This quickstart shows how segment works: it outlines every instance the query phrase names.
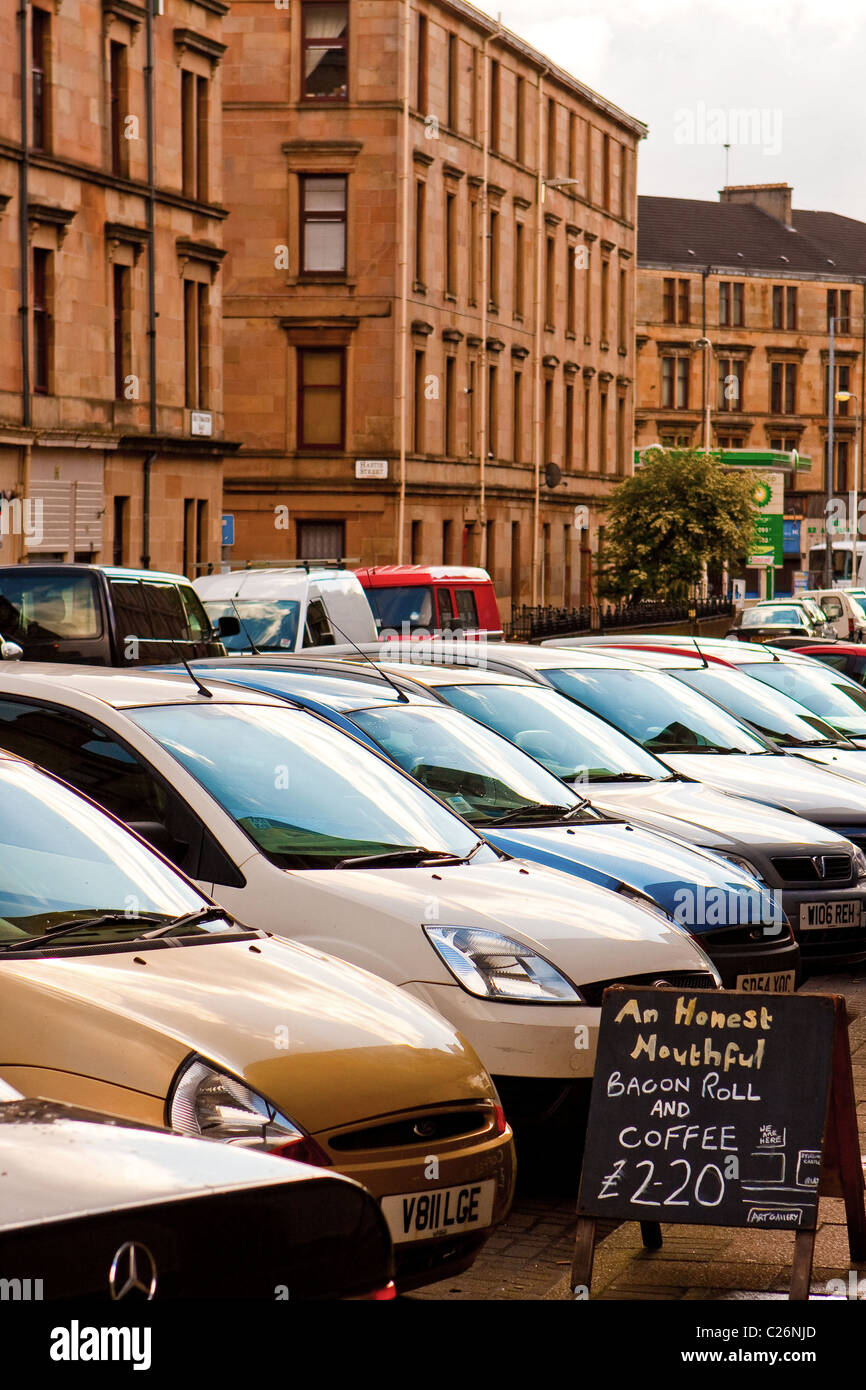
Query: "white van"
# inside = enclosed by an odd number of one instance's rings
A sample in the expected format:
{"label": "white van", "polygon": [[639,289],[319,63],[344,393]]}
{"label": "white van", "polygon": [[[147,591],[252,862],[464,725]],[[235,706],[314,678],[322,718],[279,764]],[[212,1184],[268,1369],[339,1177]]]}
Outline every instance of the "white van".
{"label": "white van", "polygon": [[297,566],[289,568],[254,569],[201,576],[193,584],[214,626],[223,617],[236,617],[240,623],[240,635],[222,638],[228,652],[287,652],[345,642],[368,643],[377,641],[377,627],[363,587],[352,571],[334,568]]}
{"label": "white van", "polygon": [[860,588],[856,590],[835,588],[810,590],[797,594],[796,599],[807,598],[814,600],[824,612],[827,622],[833,625],[838,638],[852,642],[862,642],[866,636],[866,601]]}

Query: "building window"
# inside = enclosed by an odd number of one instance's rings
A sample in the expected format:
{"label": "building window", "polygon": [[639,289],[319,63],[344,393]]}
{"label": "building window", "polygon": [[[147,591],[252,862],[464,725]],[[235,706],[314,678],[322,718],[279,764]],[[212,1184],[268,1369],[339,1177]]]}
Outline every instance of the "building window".
{"label": "building window", "polygon": [[611,203],[611,140],[608,134],[604,134],[603,139],[602,184],[602,201],[605,208],[610,209]]}
{"label": "building window", "polygon": [[576,337],[577,329],[577,273],[575,261],[576,255],[576,248],[569,243],[567,247],[566,284],[566,334]]}
{"label": "building window", "polygon": [[184,280],[185,405],[191,409],[206,409],[208,400],[207,379],[207,334],[208,288],[206,284],[198,281]]}
{"label": "building window", "polygon": [[676,322],[675,309],[675,289],[676,281],[672,278],[665,278],[663,281],[663,305],[662,316],[665,323],[672,324]]}
{"label": "building window", "polygon": [[416,184],[415,197],[415,248],[414,287],[417,291],[426,289],[426,218],[425,214],[426,194],[426,186],[424,180],[417,180]]}
{"label": "building window", "polygon": [[602,472],[607,471],[607,450],[608,446],[607,435],[608,395],[607,391],[601,391],[599,399],[599,467]]}
{"label": "building window", "polygon": [[51,144],[50,95],[51,78],[50,65],[50,28],[51,18],[49,12],[33,5],[31,9],[31,143],[34,150],[48,150]]}
{"label": "building window", "polygon": [[489,309],[497,311],[499,300],[500,234],[500,217],[498,212],[491,209],[489,213]]}
{"label": "building window", "polygon": [[626,402],[625,397],[620,395],[617,399],[616,442],[616,472],[621,475],[626,472]]}
{"label": "building window", "polygon": [[442,537],[441,564],[446,565],[452,563],[453,531],[453,523],[451,519],[446,519],[442,521]]}
{"label": "building window", "polygon": [[32,256],[32,291],[33,341],[33,391],[40,394],[50,394],[52,389],[53,327],[53,253],[49,250],[34,248]]}
{"label": "building window", "polygon": [[490,78],[488,124],[488,142],[491,150],[498,152],[500,147],[500,66],[498,61],[490,58]]}
{"label": "building window", "polygon": [[511,529],[510,596],[513,610],[518,605],[520,597],[521,556],[520,551],[520,522],[512,521]]}
{"label": "building window", "polygon": [[686,324],[690,323],[690,281],[686,279],[665,278],[663,282],[663,321],[671,324],[675,323]]}
{"label": "building window", "polygon": [[680,279],[678,287],[678,322],[681,324],[690,324],[690,283],[688,279]]}
{"label": "building window", "polygon": [[413,397],[413,428],[412,449],[414,453],[425,453],[425,375],[425,354],[423,350],[415,350],[414,357]]}
{"label": "building window", "polygon": [[775,362],[771,364],[771,391],[770,410],[772,414],[796,414],[796,394],[797,372],[796,364]]}
{"label": "building window", "polygon": [[584,125],[585,137],[585,151],[584,158],[585,180],[584,199],[587,204],[591,204],[593,200],[593,165],[592,161],[593,129],[591,123],[587,120]]}
{"label": "building window", "polygon": [[849,443],[844,440],[839,440],[836,445],[836,487],[839,492],[846,492],[849,486],[849,473],[848,469],[849,457]]}
{"label": "building window", "polygon": [[207,201],[209,180],[208,132],[209,122],[209,82],[206,78],[184,70],[181,75],[182,91],[182,186],[184,194],[199,201]]}
{"label": "building window", "polygon": [[422,551],[422,520],[416,519],[411,521],[410,534],[410,563],[414,565],[420,563]]}
{"label": "building window", "polygon": [[497,366],[490,364],[488,368],[487,432],[487,446],[488,458],[495,458],[499,456],[498,443],[498,379]]}
{"label": "building window", "polygon": [[606,346],[609,341],[610,275],[610,262],[604,259],[601,266],[601,317],[600,332],[602,346]]}
{"label": "building window", "polygon": [[478,267],[478,201],[474,197],[470,199],[469,216],[469,283],[468,287],[469,299],[470,306],[477,306]]}
{"label": "building window", "polygon": [[305,560],[341,560],[346,557],[345,521],[325,521],[299,520],[297,524],[297,549],[298,557]]}
{"label": "building window", "polygon": [[744,282],[721,282],[719,286],[719,325],[740,327],[744,326]]}
{"label": "building window", "polygon": [[453,457],[457,455],[456,434],[456,359],[449,355],[445,360],[444,397],[444,424],[445,428],[444,451],[446,456]]}
{"label": "building window", "polygon": [[546,329],[552,329],[554,325],[556,306],[556,275],[555,238],[550,234],[546,239],[545,278],[545,325]]}
{"label": "building window", "polygon": [[777,286],[772,288],[772,325],[774,329],[794,331],[797,327],[797,287]]}
{"label": "building window", "polygon": [[849,290],[838,291],[834,289],[827,291],[827,326],[829,332],[831,319],[835,319],[835,333],[846,337],[850,332],[850,314],[851,294]]}
{"label": "building window", "polygon": [[798,448],[798,439],[793,436],[778,436],[770,438],[770,446],[771,450],[790,453],[794,450]]}
{"label": "building window", "polygon": [[428,22],[425,14],[419,13],[417,19],[417,62],[416,85],[417,102],[416,109],[420,112],[426,112],[428,101]]}
{"label": "building window", "polygon": [[[843,364],[836,366],[836,392],[850,392],[851,386],[851,369],[849,365]],[[830,414],[830,390],[829,365],[825,365],[824,372],[824,414]],[[836,401],[834,405],[834,414],[842,416],[849,416],[851,401]]]}
{"label": "building window", "polygon": [[720,411],[739,412],[744,409],[743,398],[744,376],[745,365],[743,361],[729,358],[718,358],[719,378],[719,398],[717,407]]}
{"label": "building window", "polygon": [[306,100],[346,101],[348,96],[348,3],[334,3],[330,0],[303,0],[302,11],[303,95]]}
{"label": "building window", "polygon": [[548,378],[544,380],[543,395],[543,417],[542,466],[551,461],[553,430],[554,384],[552,380]]}
{"label": "building window", "polygon": [[578,146],[578,116],[572,111],[569,115],[568,130],[568,176],[573,179],[577,177]]}
{"label": "building window", "polygon": [[522,461],[523,413],[522,386],[523,382],[523,375],[521,371],[513,371],[512,411],[512,459],[516,462]]}
{"label": "building window", "polygon": [[563,466],[566,471],[570,471],[574,468],[573,445],[574,423],[574,383],[568,382],[565,387],[564,434],[563,455]]}
{"label": "building window", "polygon": [[590,448],[591,408],[591,391],[589,385],[584,387],[583,432],[584,468],[589,469],[591,457]]}
{"label": "building window", "polygon": [[347,178],[343,175],[306,175],[301,177],[301,273],[305,275],[344,275],[346,270],[347,216]]}
{"label": "building window", "polygon": [[515,221],[515,239],[514,244],[515,252],[514,275],[514,315],[522,319],[525,311],[525,237],[524,226],[523,222]]}
{"label": "building window", "polygon": [[618,322],[618,347],[626,350],[628,341],[627,325],[628,291],[627,272],[621,268],[619,275]]}
{"label": "building window", "polygon": [[456,298],[457,294],[457,245],[458,239],[457,216],[457,195],[453,193],[446,193],[445,206],[445,293]]}
{"label": "building window", "polygon": [[298,447],[304,449],[343,449],[345,430],[345,352],[340,349],[310,349],[298,349]]}
{"label": "building window", "polygon": [[554,178],[556,174],[557,109],[555,99],[551,97],[547,102],[547,146],[546,157],[548,178]]}
{"label": "building window", "polygon": [[467,389],[468,403],[468,429],[467,456],[474,456],[476,451],[477,423],[476,390],[477,373],[475,360],[471,360],[469,364],[468,375],[469,384]]}
{"label": "building window", "polygon": [[127,558],[127,545],[129,510],[130,498],[126,496],[114,496],[113,504],[112,562],[114,566],[124,566]]}
{"label": "building window", "polygon": [[119,400],[124,398],[126,378],[130,370],[130,286],[131,272],[128,266],[114,264],[112,268],[113,276],[113,346],[114,368],[114,397]]}
{"label": "building window", "polygon": [[515,119],[515,149],[516,163],[525,164],[525,92],[526,86],[524,77],[518,76],[516,80]]}
{"label": "building window", "polygon": [[124,137],[124,127],[128,96],[128,50],[125,44],[112,41],[110,45],[109,62],[109,123],[112,173],[125,176],[128,171],[128,142]]}
{"label": "building window", "polygon": [[460,83],[459,60],[459,40],[456,34],[449,32],[447,60],[448,64],[447,117],[449,127],[453,130],[457,130],[459,125],[459,97]]}
{"label": "building window", "polygon": [[662,360],[662,407],[666,409],[687,409],[689,401],[689,359],[685,357],[665,356]]}

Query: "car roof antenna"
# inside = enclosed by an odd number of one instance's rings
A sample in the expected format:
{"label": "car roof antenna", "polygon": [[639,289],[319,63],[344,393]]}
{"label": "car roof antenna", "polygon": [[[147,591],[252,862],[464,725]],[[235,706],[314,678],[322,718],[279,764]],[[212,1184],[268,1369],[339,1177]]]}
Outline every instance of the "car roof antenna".
{"label": "car roof antenna", "polygon": [[373,660],[352,638],[342,631],[330,615],[328,615],[331,627],[348,643],[352,646],[355,650],[372,668],[378,677],[386,682],[395,691],[400,702],[405,703],[410,702],[407,693],[400,688]]}
{"label": "car roof antenna", "polygon": [[258,656],[263,654],[261,649],[256,645],[251,636],[246,624],[241,616],[234,599],[230,598],[229,600],[245,636],[253,653]]}
{"label": "car roof antenna", "polygon": [[693,635],[693,643],[696,651],[701,660],[703,669],[707,669],[709,664],[705,655],[699,645],[697,635]]}
{"label": "car roof antenna", "polygon": [[[183,652],[179,652],[178,654],[183,665],[190,678],[196,686],[200,694],[208,698],[214,698],[214,692],[204,685],[203,683],[193,670],[186,656]],[[173,646],[177,652],[176,644],[172,643]]]}

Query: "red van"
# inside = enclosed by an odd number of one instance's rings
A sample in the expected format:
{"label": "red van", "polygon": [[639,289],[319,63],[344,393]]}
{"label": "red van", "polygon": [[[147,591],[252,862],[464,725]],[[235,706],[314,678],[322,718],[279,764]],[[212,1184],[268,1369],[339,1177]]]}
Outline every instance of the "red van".
{"label": "red van", "polygon": [[365,591],[376,621],[380,639],[393,636],[417,638],[446,636],[502,638],[503,631],[492,580],[485,569],[470,567],[403,565],[385,565],[356,570],[357,576]]}

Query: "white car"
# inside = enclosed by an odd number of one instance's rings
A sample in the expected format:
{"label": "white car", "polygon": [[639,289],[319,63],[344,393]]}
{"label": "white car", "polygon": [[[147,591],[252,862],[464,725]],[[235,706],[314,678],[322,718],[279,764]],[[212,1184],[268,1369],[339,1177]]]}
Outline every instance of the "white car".
{"label": "white car", "polygon": [[662,912],[558,871],[505,858],[440,801],[384,757],[309,711],[236,686],[175,675],[33,664],[0,674],[0,745],[47,767],[134,827],[244,923],[322,949],[399,984],[459,1027],[500,1083],[505,1108],[531,1118],[538,1088],[527,1083],[544,1080],[542,1110],[575,1092],[571,1082],[592,1075],[602,990],[607,983],[663,980],[688,988],[719,986],[719,976],[706,954]]}
{"label": "white car", "polygon": [[351,570],[299,566],[287,568],[254,569],[200,576],[193,584],[215,628],[223,618],[238,619],[240,633],[221,637],[228,652],[290,652],[304,648],[348,642],[376,642],[378,634],[374,615],[359,579]]}

